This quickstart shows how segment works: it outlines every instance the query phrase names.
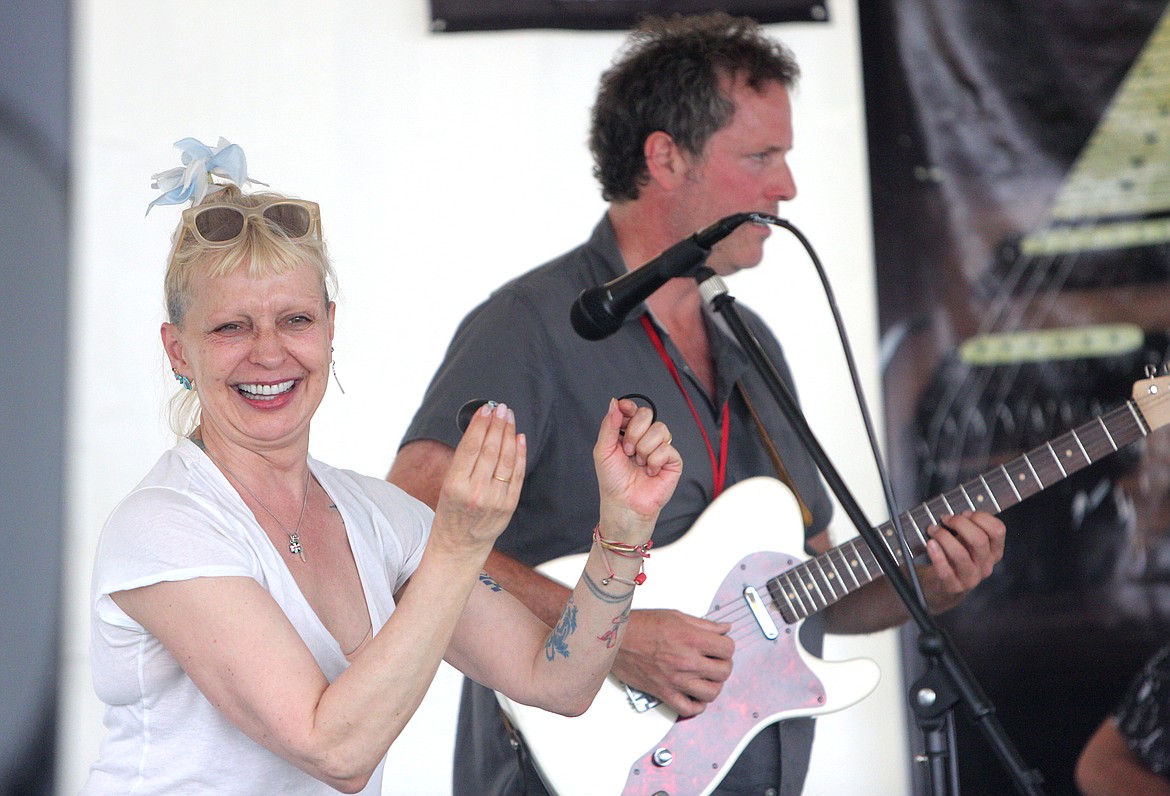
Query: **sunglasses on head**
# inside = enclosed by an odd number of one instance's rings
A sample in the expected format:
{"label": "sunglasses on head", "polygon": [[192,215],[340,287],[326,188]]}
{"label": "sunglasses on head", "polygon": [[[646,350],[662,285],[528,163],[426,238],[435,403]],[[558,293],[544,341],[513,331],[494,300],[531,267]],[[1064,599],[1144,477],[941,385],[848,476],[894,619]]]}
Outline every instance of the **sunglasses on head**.
{"label": "sunglasses on head", "polygon": [[309,201],[281,198],[253,207],[242,207],[234,204],[214,203],[200,205],[186,209],[182,214],[182,227],[190,231],[199,242],[209,247],[220,247],[229,245],[242,237],[249,222],[262,220],[281,232],[289,239],[294,241],[311,237],[320,240],[321,232],[319,204]]}

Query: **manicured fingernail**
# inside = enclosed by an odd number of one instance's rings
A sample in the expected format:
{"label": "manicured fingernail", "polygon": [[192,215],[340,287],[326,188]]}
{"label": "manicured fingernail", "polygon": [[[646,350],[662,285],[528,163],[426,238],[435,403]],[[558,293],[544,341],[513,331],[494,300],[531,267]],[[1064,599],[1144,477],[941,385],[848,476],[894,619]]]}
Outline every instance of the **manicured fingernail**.
{"label": "manicured fingernail", "polygon": [[499,403],[495,408],[495,412],[497,417],[503,418],[507,416],[509,411],[507,406],[503,403]]}

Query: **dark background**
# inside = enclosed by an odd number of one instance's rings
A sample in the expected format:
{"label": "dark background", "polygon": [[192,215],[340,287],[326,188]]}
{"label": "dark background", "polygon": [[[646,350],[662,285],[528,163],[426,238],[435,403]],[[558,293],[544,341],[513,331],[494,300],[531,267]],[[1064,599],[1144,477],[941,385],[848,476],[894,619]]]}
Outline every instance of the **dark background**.
{"label": "dark background", "polygon": [[[900,506],[908,507],[962,483],[1125,401],[1146,367],[1166,362],[1170,260],[1165,244],[1027,256],[1019,245],[1023,235],[1060,224],[1049,213],[1092,135],[1166,8],[1166,2],[1100,2],[1096,0],[882,0],[860,4],[888,443]],[[1040,770],[1048,794],[1077,794],[1071,774],[1079,750],[1147,656],[1170,637],[1170,590],[1165,499],[1166,445],[1157,431],[1146,440],[1101,461],[1002,514],[1009,530],[1005,559],[968,600],[940,620],[970,665],[1028,766]],[[981,364],[962,354],[963,343],[995,334],[1027,342],[1037,330],[1056,331],[1074,344],[1087,329],[1117,322],[1139,326],[1141,343],[1123,348]],[[1014,788],[977,728],[960,712],[958,744],[962,790],[974,794],[1010,794]],[[1158,76],[1145,137],[1166,133],[1170,81]],[[1142,162],[1117,141],[1118,171],[1165,164],[1170,148],[1165,138],[1154,141],[1156,162]],[[917,629],[904,632],[908,677],[918,675]],[[1084,228],[1105,228],[1115,220],[1105,206],[1076,220]],[[1101,193],[1133,191],[1120,177]]]}
{"label": "dark background", "polygon": [[3,310],[0,315],[0,446],[3,456],[0,466],[0,561],[0,751],[0,794],[52,794],[58,658],[59,583],[64,515],[64,429],[66,406],[69,196],[69,6],[66,0],[8,0],[0,5],[0,127],[0,272],[3,276]]}
{"label": "dark background", "polygon": [[748,16],[762,23],[805,21],[824,21],[828,19],[827,0],[735,0],[731,2],[719,3],[708,0],[431,0],[431,29],[436,32],[546,28],[590,30],[621,30],[629,28],[643,15],[689,14],[720,10],[739,16]]}

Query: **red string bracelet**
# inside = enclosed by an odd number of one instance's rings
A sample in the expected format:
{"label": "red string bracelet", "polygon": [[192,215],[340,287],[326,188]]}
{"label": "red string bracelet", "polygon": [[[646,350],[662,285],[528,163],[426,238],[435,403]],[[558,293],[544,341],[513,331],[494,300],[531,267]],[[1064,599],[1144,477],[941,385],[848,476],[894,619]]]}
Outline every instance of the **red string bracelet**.
{"label": "red string bracelet", "polygon": [[630,545],[605,539],[600,534],[598,525],[593,532],[593,539],[598,544],[604,564],[608,572],[608,576],[601,581],[603,585],[608,585],[612,581],[632,586],[642,585],[647,577],[644,571],[644,562],[640,567],[639,573],[632,579],[623,578],[616,575],[608,559],[607,550],[613,551],[617,555],[628,558],[640,558],[644,560],[650,556],[649,549],[652,545],[652,539],[641,545]]}

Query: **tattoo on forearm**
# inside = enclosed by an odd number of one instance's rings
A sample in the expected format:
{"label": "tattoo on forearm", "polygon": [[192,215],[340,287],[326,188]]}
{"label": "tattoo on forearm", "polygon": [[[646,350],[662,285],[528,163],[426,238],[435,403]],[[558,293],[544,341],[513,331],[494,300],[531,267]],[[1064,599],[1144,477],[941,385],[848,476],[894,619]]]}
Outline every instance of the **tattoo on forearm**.
{"label": "tattoo on forearm", "polygon": [[558,623],[546,643],[545,652],[547,660],[552,661],[559,655],[567,658],[570,654],[568,643],[568,638],[575,633],[577,624],[577,608],[573,601],[572,594],[569,599]]}
{"label": "tattoo on forearm", "polygon": [[593,595],[603,602],[614,604],[621,603],[629,599],[633,593],[632,587],[620,594],[615,595],[604,591],[600,585],[591,578],[588,572],[583,572],[582,577]]}
{"label": "tattoo on forearm", "polygon": [[615,646],[618,640],[618,636],[621,625],[625,624],[629,619],[629,606],[622,613],[612,619],[613,626],[607,631],[596,638],[605,642],[607,649]]}
{"label": "tattoo on forearm", "polygon": [[481,572],[478,577],[480,581],[494,592],[502,592],[504,591],[503,587],[488,574],[485,572]]}

